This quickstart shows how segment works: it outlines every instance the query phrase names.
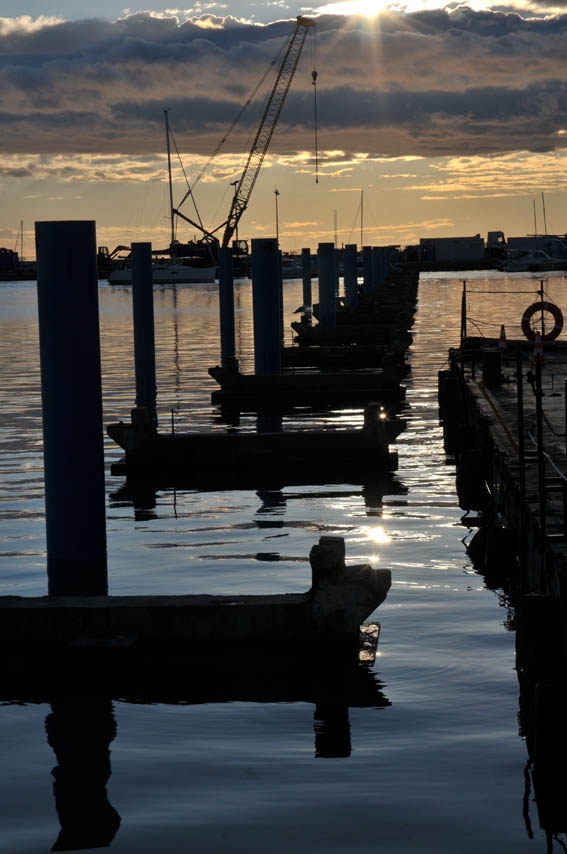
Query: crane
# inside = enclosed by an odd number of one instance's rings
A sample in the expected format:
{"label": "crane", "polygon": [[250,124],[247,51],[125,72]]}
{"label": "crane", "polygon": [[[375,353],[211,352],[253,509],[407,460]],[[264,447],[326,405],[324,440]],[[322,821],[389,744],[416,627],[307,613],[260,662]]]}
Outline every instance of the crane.
{"label": "crane", "polygon": [[298,16],[275,82],[265,109],[244,169],[235,190],[228,218],[217,230],[225,226],[221,246],[227,247],[247,206],[291,84],[308,31],[315,26],[315,22],[309,18]]}
{"label": "crane", "polygon": [[[242,174],[235,184],[235,190],[227,219],[210,232],[181,213],[177,208],[174,212],[192,225],[200,229],[206,240],[219,243],[216,233],[225,228],[220,245],[228,248],[240,220],[247,207],[260,170],[269,146],[298,64],[301,53],[308,33],[315,25],[315,21],[303,16],[298,16],[265,108]],[[312,72],[313,85],[316,85],[317,71]]]}

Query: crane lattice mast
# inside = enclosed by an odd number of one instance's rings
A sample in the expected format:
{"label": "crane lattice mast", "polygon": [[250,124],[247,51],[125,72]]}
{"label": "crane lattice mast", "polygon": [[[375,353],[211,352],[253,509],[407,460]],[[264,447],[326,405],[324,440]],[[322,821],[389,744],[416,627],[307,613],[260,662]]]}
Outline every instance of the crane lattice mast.
{"label": "crane lattice mast", "polygon": [[227,220],[223,224],[225,228],[221,245],[225,248],[229,246],[239,221],[247,206],[266,153],[297,67],[300,55],[309,29],[315,26],[315,21],[299,15],[297,21],[266,106],[243,172],[236,188]]}

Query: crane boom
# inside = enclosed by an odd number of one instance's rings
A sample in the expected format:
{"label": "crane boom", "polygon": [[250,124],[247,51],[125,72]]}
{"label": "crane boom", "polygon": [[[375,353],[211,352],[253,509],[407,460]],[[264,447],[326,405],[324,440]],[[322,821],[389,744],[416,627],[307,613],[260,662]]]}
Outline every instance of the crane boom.
{"label": "crane boom", "polygon": [[228,217],[224,224],[225,228],[221,246],[228,247],[239,221],[247,207],[252,192],[296,70],[302,49],[309,29],[315,26],[315,21],[299,15],[297,20],[265,109],[244,169],[236,187]]}

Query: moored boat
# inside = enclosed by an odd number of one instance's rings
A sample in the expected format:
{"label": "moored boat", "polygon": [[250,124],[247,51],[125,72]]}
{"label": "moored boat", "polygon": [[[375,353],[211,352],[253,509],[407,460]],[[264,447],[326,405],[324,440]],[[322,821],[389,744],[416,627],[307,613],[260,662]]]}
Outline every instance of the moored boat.
{"label": "moored boat", "polygon": [[513,249],[508,252],[506,263],[503,266],[503,270],[507,272],[538,272],[567,269],[567,259],[552,257],[542,250],[536,249]]}
{"label": "moored boat", "polygon": [[[152,266],[152,278],[154,284],[194,284],[215,282],[216,266],[212,265],[202,266],[194,266],[190,264],[172,263],[168,261],[164,263],[154,262]],[[115,267],[108,276],[108,284],[113,285],[132,285],[132,267],[127,261],[122,266]]]}

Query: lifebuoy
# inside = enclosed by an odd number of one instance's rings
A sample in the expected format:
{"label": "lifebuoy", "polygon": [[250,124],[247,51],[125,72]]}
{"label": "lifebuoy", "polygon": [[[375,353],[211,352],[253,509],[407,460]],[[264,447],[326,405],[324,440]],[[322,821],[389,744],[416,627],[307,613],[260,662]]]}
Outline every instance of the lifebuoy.
{"label": "lifebuoy", "polygon": [[562,330],[563,326],[563,316],[561,311],[558,306],[550,302],[544,301],[538,301],[529,306],[525,311],[522,317],[521,324],[523,333],[528,340],[535,340],[536,333],[531,326],[531,320],[534,314],[545,311],[550,313],[554,320],[554,326],[542,336],[542,341],[551,341],[558,337]]}

